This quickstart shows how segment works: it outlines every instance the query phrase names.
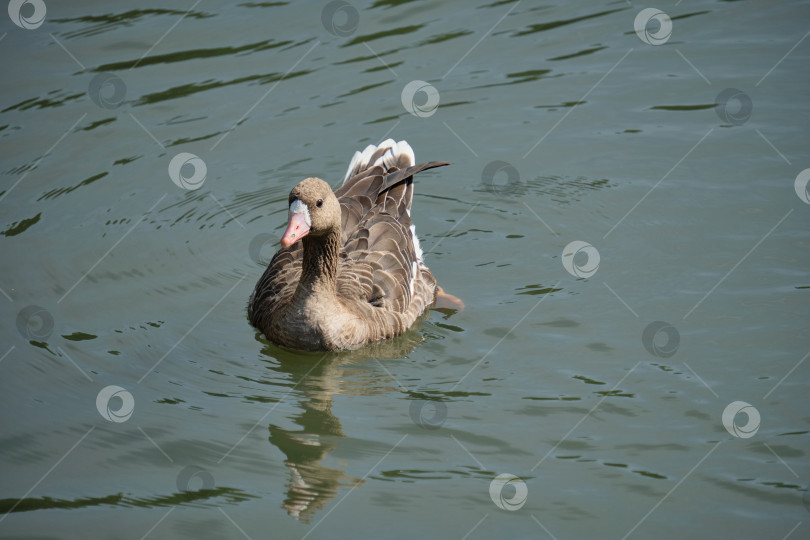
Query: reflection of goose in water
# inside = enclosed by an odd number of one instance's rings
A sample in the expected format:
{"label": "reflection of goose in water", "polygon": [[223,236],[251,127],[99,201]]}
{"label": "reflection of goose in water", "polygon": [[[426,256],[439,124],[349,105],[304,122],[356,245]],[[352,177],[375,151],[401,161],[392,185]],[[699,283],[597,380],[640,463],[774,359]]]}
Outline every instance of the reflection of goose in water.
{"label": "reflection of goose in water", "polygon": [[[372,359],[403,358],[425,339],[417,330],[426,315],[417,321],[413,329],[394,339],[375,343],[357,350],[332,353],[305,353],[288,351],[267,343],[262,353],[279,360],[274,370],[289,374],[288,383],[294,387],[293,395],[299,396],[299,411],[291,419],[301,430],[284,429],[274,424],[269,425],[269,442],[283,452],[290,475],[283,508],[292,516],[304,522],[309,522],[315,514],[336,496],[339,488],[356,486],[361,480],[347,476],[343,471],[323,465],[331,452],[340,446],[340,440],[346,438],[340,420],[331,411],[334,396],[350,394],[372,395],[396,391],[397,383]],[[367,371],[375,380],[362,385],[346,380],[347,375],[354,375],[352,365],[369,364],[368,368],[357,366],[354,371]]]}
{"label": "reflection of goose in water", "polygon": [[344,437],[339,420],[331,414],[331,398],[324,402],[317,399],[303,401],[304,411],[292,420],[304,429],[300,431],[284,430],[272,424],[269,426],[270,434],[269,441],[286,455],[285,464],[290,469],[290,479],[286,498],[283,506],[291,516],[306,522],[331,499],[335,497],[339,486],[351,482],[343,471],[324,466],[320,463],[338,445],[328,440]]}

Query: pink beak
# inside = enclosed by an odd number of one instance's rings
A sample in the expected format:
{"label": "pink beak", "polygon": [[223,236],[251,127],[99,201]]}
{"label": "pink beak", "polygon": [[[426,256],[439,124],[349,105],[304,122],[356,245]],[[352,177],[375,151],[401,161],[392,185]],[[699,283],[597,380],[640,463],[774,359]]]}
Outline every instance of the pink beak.
{"label": "pink beak", "polygon": [[290,213],[288,226],[281,239],[281,243],[282,247],[287,248],[289,247],[309,233],[310,229],[306,222],[305,214],[301,212],[297,212],[295,213]]}

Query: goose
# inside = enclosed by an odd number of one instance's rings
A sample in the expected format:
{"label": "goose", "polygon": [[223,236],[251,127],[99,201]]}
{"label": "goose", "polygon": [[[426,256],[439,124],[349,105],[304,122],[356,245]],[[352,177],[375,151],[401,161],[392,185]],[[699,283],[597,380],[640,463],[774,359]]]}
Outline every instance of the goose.
{"label": "goose", "polygon": [[[410,216],[413,196],[413,176],[422,171],[451,164],[439,161],[416,164],[413,150],[407,142],[388,139],[377,145],[370,145],[354,154],[341,187],[334,192],[325,180],[313,177],[304,179],[290,191],[288,224],[281,240],[281,247],[271,260],[248,300],[249,321],[271,341],[288,348],[313,351],[329,351],[358,348],[366,344],[402,335],[435,300],[439,290],[435,279],[423,260],[423,253]],[[448,295],[451,304],[463,305],[457,298]]]}

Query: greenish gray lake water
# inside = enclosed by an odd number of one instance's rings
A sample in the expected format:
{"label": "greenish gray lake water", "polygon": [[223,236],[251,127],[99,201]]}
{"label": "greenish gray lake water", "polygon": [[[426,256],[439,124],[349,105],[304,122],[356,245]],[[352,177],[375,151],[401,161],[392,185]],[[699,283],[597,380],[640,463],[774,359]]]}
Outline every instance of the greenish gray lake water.
{"label": "greenish gray lake water", "polygon": [[[0,316],[0,479],[1,538],[692,538],[806,538],[810,527],[810,411],[810,300],[809,3],[693,0],[649,6],[623,1],[586,2],[362,0],[311,2],[62,3],[13,1],[0,19],[0,142]],[[419,175],[412,214],[430,267],[443,287],[466,302],[464,311],[435,311],[401,339],[357,351],[324,355],[281,351],[247,324],[246,300],[284,230],[287,192],[303,177],[317,175],[338,186],[354,151],[388,137],[410,141],[419,161],[448,160],[454,165]]]}

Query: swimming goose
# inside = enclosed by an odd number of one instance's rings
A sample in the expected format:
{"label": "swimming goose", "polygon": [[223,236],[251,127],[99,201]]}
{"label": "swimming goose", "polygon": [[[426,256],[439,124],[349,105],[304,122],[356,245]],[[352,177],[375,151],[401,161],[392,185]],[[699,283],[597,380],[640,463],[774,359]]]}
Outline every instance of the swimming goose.
{"label": "swimming goose", "polygon": [[413,174],[450,163],[432,162],[416,165],[413,151],[407,142],[389,139],[376,146],[370,145],[353,156],[341,187],[334,192],[326,182],[317,178],[306,178],[290,191],[288,225],[281,239],[282,248],[275,254],[251,295],[248,308],[250,322],[273,342],[290,348],[309,350],[335,350],[356,348],[364,344],[403,334],[434,301],[436,294],[436,280],[422,260],[423,255],[410,215],[413,193]]}

